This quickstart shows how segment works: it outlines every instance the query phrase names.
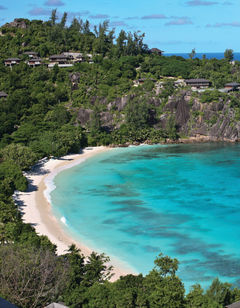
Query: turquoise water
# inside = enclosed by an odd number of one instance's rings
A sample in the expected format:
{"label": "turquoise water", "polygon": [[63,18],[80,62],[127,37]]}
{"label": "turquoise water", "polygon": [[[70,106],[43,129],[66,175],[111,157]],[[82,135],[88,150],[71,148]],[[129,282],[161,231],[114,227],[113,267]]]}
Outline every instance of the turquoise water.
{"label": "turquoise water", "polygon": [[116,149],[95,156],[81,164],[58,174],[54,180],[56,188],[51,194],[54,213],[58,218],[65,217],[67,225],[71,232],[86,245],[110,256],[117,256],[119,260],[127,262],[134,270],[145,274],[153,268],[153,261],[160,252],[178,259],[180,263],[178,275],[182,278],[187,289],[193,284],[197,282],[206,287],[216,277],[240,286],[240,201],[239,197],[240,187],[240,145],[210,144],[197,144],[195,145],[169,145],[145,146]]}

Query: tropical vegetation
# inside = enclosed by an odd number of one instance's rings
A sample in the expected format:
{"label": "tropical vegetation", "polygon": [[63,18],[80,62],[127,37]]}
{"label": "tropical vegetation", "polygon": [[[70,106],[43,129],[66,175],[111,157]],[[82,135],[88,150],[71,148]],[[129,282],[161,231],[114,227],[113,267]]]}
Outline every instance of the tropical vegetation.
{"label": "tropical vegetation", "polygon": [[[78,153],[80,149],[89,145],[114,145],[144,142],[155,143],[164,142],[168,139],[177,140],[180,136],[174,114],[164,109],[171,96],[179,96],[183,89],[190,92],[189,107],[196,98],[204,105],[214,101],[229,102],[236,115],[232,125],[240,118],[240,102],[238,93],[225,94],[217,91],[228,82],[240,80],[240,62],[232,63],[232,50],[226,50],[224,59],[196,59],[194,49],[189,59],[175,56],[165,57],[151,52],[143,40],[145,35],[139,32],[127,33],[122,30],[117,34],[105,21],[92,29],[88,21],[74,19],[67,25],[67,13],[57,22],[57,11],[54,10],[49,21],[18,19],[22,26],[7,24],[0,28],[0,90],[8,94],[7,98],[0,98],[0,296],[21,307],[42,307],[53,301],[62,301],[70,307],[190,307],[214,308],[221,307],[240,299],[240,290],[228,284],[215,279],[206,291],[199,285],[194,285],[186,296],[183,283],[177,275],[178,261],[161,254],[156,258],[154,268],[146,275],[127,275],[114,282],[109,281],[112,275],[112,269],[107,256],[93,252],[89,257],[85,257],[74,245],[62,256],[56,255],[56,248],[47,237],[37,235],[33,227],[23,222],[19,207],[13,200],[12,196],[15,190],[26,191],[28,183],[23,173],[28,170],[42,157],[58,157],[71,153]],[[56,64],[51,70],[46,66],[30,67],[25,63],[27,56],[23,53],[30,50],[35,51],[47,62],[50,55],[67,51],[79,51],[84,54],[93,54],[93,63],[77,63],[68,68],[59,68]],[[186,78],[206,78],[210,80],[215,90],[202,93],[194,92],[184,85],[177,87],[173,81]],[[20,57],[21,63],[12,67],[5,67],[4,60],[8,57]],[[160,125],[159,119],[165,115],[165,125]],[[137,87],[133,85],[135,81],[140,81]],[[217,120],[212,118],[211,126]],[[73,77],[78,81],[74,84]]]}

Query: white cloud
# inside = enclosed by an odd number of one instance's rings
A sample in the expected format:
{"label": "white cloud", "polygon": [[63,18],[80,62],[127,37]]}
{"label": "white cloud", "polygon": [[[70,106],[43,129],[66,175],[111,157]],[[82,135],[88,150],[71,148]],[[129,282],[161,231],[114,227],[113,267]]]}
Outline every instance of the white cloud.
{"label": "white cloud", "polygon": [[163,14],[153,14],[151,15],[143,16],[142,19],[166,19],[167,17]]}
{"label": "white cloud", "polygon": [[60,6],[64,6],[64,3],[60,0],[47,0],[44,4],[47,6],[54,6],[52,7]]}
{"label": "white cloud", "polygon": [[185,16],[186,17],[172,17],[173,19],[165,24],[167,26],[175,25],[177,26],[188,25],[192,25],[193,23],[190,18]]}
{"label": "white cloud", "polygon": [[218,2],[210,1],[196,0],[192,0],[185,3],[190,6],[209,6],[218,4]]}
{"label": "white cloud", "polygon": [[50,16],[51,14],[51,10],[42,8],[35,8],[31,9],[28,13],[33,16]]}

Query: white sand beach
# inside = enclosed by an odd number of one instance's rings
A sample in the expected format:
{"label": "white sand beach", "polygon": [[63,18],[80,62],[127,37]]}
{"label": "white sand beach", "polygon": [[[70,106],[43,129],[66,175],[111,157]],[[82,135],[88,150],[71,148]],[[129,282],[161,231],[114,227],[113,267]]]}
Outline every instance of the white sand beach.
{"label": "white sand beach", "polygon": [[[69,168],[78,164],[93,156],[111,149],[105,147],[93,147],[84,149],[81,154],[68,155],[58,159],[42,160],[33,168],[31,172],[26,173],[29,183],[28,192],[19,192],[15,198],[17,201],[23,214],[23,221],[26,223],[32,224],[39,235],[46,235],[57,247],[57,253],[61,254],[65,253],[70,245],[74,243],[81,251],[86,256],[90,254],[92,250],[81,243],[77,242],[73,239],[70,236],[64,228],[64,221],[60,222],[53,215],[51,209],[51,205],[49,202],[48,193],[49,189],[48,182],[52,182],[52,179],[61,171],[67,168]],[[114,275],[112,280],[115,280],[122,276],[130,273],[135,274],[127,265],[119,265],[118,261],[112,259],[110,264],[114,266]]]}

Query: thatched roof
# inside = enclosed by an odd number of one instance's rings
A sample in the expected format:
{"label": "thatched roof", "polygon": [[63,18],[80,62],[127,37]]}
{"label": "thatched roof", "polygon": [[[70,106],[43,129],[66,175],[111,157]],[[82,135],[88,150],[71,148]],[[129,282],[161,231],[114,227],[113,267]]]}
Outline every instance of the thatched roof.
{"label": "thatched roof", "polygon": [[48,58],[52,60],[57,59],[68,59],[69,57],[70,56],[66,56],[61,54],[62,55],[53,55]]}
{"label": "thatched roof", "polygon": [[210,81],[202,78],[198,78],[200,79],[188,79],[184,81],[188,84],[205,83],[210,83]]}
{"label": "thatched roof", "polygon": [[153,48],[149,50],[151,51],[149,52],[154,53],[161,53],[165,52],[157,48]]}
{"label": "thatched roof", "polygon": [[47,306],[43,308],[69,308],[62,303],[52,303]]}
{"label": "thatched roof", "polygon": [[29,55],[38,55],[38,53],[33,51],[26,51],[28,52],[24,52],[24,54]]}
{"label": "thatched roof", "polygon": [[225,87],[239,87],[240,85],[240,83],[234,82],[229,83],[225,84]]}
{"label": "thatched roof", "polygon": [[5,97],[6,97],[8,96],[9,95],[4,92],[1,92],[0,90],[0,98]]}
{"label": "thatched roof", "polygon": [[9,58],[4,61],[20,61],[20,59],[18,58]]}
{"label": "thatched roof", "polygon": [[40,62],[43,60],[40,58],[31,58],[33,59],[29,59],[28,62]]}

